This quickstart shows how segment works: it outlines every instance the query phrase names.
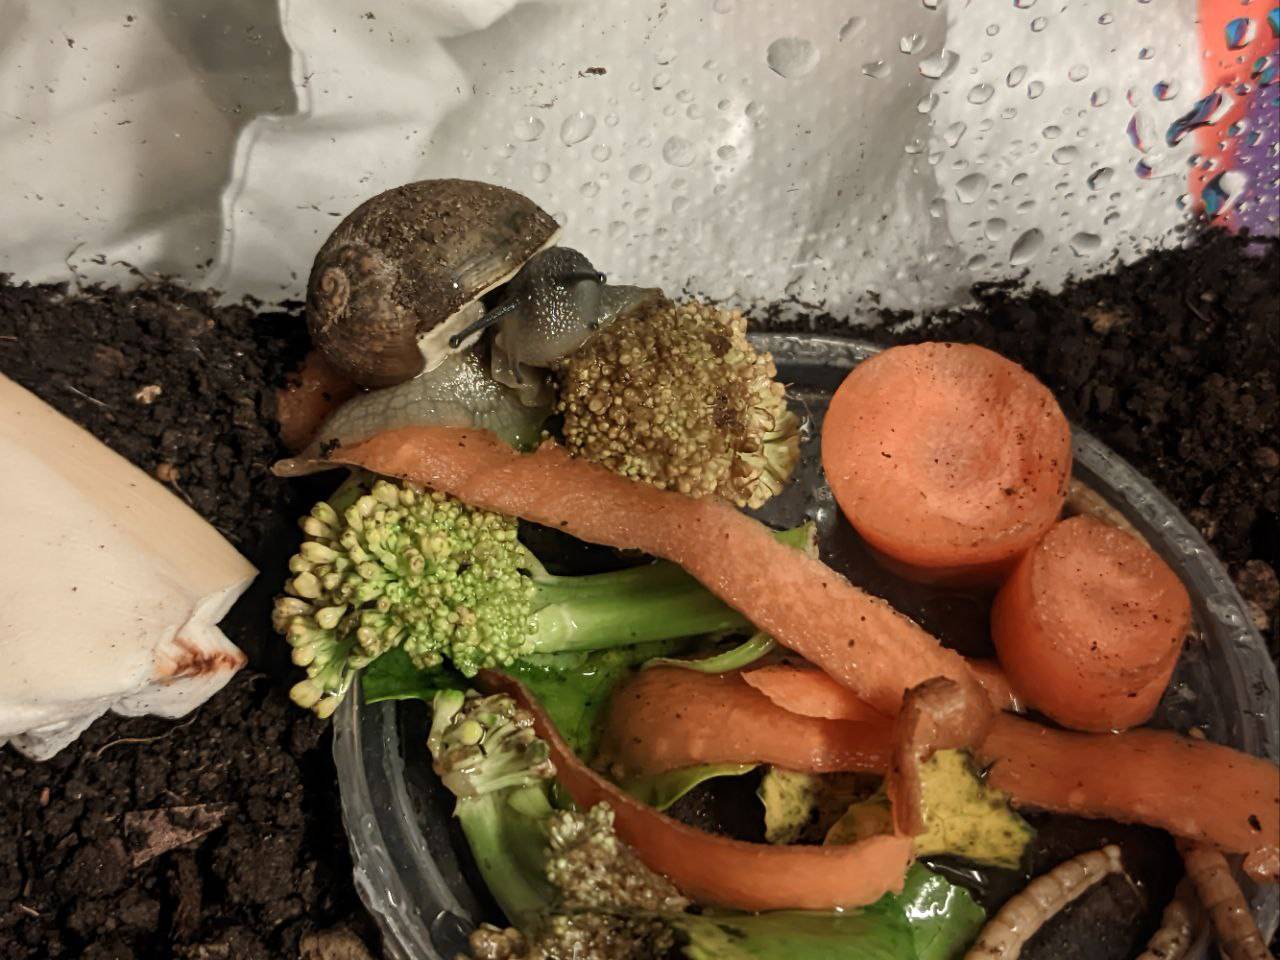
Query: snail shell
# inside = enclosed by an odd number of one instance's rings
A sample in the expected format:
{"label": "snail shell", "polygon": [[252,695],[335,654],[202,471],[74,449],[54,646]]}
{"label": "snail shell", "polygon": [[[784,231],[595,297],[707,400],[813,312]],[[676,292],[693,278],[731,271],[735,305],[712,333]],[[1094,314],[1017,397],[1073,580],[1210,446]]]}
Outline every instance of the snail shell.
{"label": "snail shell", "polygon": [[502,187],[466,179],[423,180],[388,190],[366,201],[339,224],[318,252],[308,284],[307,317],[312,340],[333,366],[360,385],[375,387],[397,384],[439,364],[451,351],[448,340],[483,313],[480,297],[513,277],[533,255],[553,243],[559,230],[553,218],[525,196]]}

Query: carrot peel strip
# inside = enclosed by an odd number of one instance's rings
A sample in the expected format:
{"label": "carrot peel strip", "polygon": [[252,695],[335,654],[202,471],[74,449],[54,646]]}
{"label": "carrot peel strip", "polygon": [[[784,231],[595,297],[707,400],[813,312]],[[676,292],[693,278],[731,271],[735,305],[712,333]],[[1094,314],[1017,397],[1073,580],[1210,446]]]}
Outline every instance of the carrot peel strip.
{"label": "carrot peel strip", "polygon": [[538,705],[518,681],[487,670],[479,675],[480,685],[489,691],[508,693],[534,715],[536,732],[548,743],[559,782],[583,809],[604,802],[614,809],[616,834],[631,847],[649,868],[668,877],[683,894],[698,903],[748,911],[787,909],[825,910],[867,905],[892,892],[900,892],[913,852],[909,838],[879,835],[851,846],[778,846],[748,843],[708,834],[681,823],[635,800],[614,784],[587,768],[569,749]]}
{"label": "carrot peel strip", "polygon": [[818,560],[777,541],[766,526],[717,500],[691,498],[624,478],[586,460],[573,458],[555,444],[545,444],[532,454],[519,454],[486,431],[418,426],[388,431],[331,455],[333,460],[422,484],[477,506],[554,527],[586,541],[642,551],[678,564],[763,631],[815,663],[883,715],[895,716],[906,690],[935,676],[949,676],[974,700],[985,696],[963,659],[883,601],[868,595]]}

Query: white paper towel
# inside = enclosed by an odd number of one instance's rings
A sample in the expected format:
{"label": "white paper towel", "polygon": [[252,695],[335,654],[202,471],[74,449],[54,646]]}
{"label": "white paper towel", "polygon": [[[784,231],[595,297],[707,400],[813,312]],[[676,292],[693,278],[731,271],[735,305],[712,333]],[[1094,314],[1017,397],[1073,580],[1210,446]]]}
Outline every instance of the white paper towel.
{"label": "white paper towel", "polygon": [[[120,278],[116,260],[272,300],[301,294],[314,252],[342,215],[379,190],[422,177],[467,176],[500,182],[525,192],[566,222],[565,242],[579,247],[614,278],[756,303],[790,297],[856,318],[871,303],[900,308],[954,304],[973,281],[1027,273],[1049,286],[1167,241],[1187,215],[1179,206],[1191,141],[1165,149],[1162,131],[1200,95],[1193,0],[944,1],[772,3],[767,0],[616,0],[588,3],[333,0],[215,3],[1,1],[0,12],[11,26],[0,46],[6,105],[0,116],[0,166],[9,198],[0,268],[30,279],[66,279],[70,263],[85,276]],[[1134,145],[1131,129],[1161,143]],[[1141,158],[1156,175],[1134,173]]]}

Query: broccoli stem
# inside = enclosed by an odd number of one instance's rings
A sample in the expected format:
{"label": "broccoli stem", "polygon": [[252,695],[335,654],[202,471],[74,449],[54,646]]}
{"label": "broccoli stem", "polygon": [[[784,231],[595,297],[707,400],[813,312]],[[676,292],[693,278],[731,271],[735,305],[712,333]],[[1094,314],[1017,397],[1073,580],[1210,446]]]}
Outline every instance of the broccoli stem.
{"label": "broccoli stem", "polygon": [[552,809],[541,786],[528,786],[512,793],[500,792],[459,799],[455,812],[488,890],[511,923],[525,930],[535,927],[551,902],[554,892],[545,875],[547,840],[545,825]]}
{"label": "broccoli stem", "polygon": [[583,576],[539,578],[535,579],[534,652],[547,653],[604,649],[748,627],[748,620],[705,589],[677,565],[659,563],[607,573]]}
{"label": "broccoli stem", "polygon": [[[677,564],[657,562],[602,574],[558,577],[536,567],[532,575],[535,586],[534,653],[591,651],[718,632],[749,629],[749,621],[718,598]],[[774,533],[777,540],[801,550],[810,550],[815,533],[810,524]]]}

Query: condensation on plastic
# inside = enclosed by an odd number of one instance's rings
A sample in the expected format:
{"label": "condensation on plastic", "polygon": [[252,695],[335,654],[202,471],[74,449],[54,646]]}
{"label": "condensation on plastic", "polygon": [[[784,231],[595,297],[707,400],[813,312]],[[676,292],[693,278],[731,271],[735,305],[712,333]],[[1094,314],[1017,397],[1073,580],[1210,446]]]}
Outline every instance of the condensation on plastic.
{"label": "condensation on plastic", "polygon": [[24,279],[122,278],[118,261],[270,300],[302,293],[314,252],[341,216],[373,193],[417,178],[462,175],[502,182],[529,194],[566,224],[565,237],[618,279],[753,304],[786,298],[864,320],[867,306],[936,307],[959,302],[972,282],[1021,275],[1054,288],[1069,274],[1098,271],[1161,244],[1181,242],[1176,230],[1197,218],[1197,178],[1218,216],[1248,213],[1274,233],[1276,216],[1275,27],[1261,3],[1240,7],[1218,93],[1191,136],[1170,137],[1180,119],[1195,118],[1208,73],[1195,13],[1207,0],[900,0],[816,0],[796,5],[754,0],[610,0],[546,3],[519,0],[429,0],[354,5],[344,0],[0,0],[5,26],[0,55],[8,108],[0,113],[0,177],[7,203],[0,267]]}
{"label": "condensation on plastic", "polygon": [[[421,703],[360,705],[357,689],[335,716],[335,752],[358,891],[383,930],[390,955],[401,960],[447,960],[461,950],[476,918],[493,915],[489,899],[477,877],[465,874],[458,852],[461,838],[451,819],[452,797],[431,773],[425,743],[428,715]],[[1184,580],[1192,596],[1198,637],[1188,644],[1159,710],[1158,721],[1181,731],[1199,725],[1211,739],[1275,760],[1280,759],[1280,735],[1275,724],[1280,682],[1263,641],[1226,572],[1197,531],[1170,502],[1128,464],[1082,430],[1074,430],[1075,473],[1100,492],[1141,531]],[[840,515],[821,473],[817,429],[830,396],[849,368],[879,349],[863,342],[815,336],[761,335],[756,342],[773,353],[797,406],[807,411],[809,425],[795,482],[761,514],[778,527],[813,519],[826,552]],[[1256,890],[1247,886],[1262,929],[1270,936],[1280,917],[1280,893],[1274,885]],[[1207,940],[1202,940],[1199,958],[1208,957]]]}

